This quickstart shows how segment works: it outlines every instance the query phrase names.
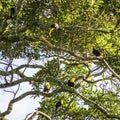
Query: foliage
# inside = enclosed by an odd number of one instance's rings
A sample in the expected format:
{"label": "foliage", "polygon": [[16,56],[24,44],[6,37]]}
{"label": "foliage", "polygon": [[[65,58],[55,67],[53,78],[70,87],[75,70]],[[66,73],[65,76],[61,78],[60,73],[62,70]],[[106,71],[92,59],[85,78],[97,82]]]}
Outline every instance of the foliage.
{"label": "foliage", "polygon": [[[6,115],[10,114],[13,108],[15,103],[29,95],[34,97],[34,101],[38,96],[43,96],[35,113],[34,113],[26,120],[32,120],[36,115],[40,119],[45,120],[49,119],[66,120],[64,119],[73,120],[94,120],[98,119],[101,120],[120,119],[120,78],[119,74],[120,70],[120,64],[119,60],[120,56],[120,44],[119,37],[120,31],[119,27],[120,21],[120,0],[73,0],[71,1],[67,0],[61,1],[63,0],[1,0],[0,9],[0,24],[1,22],[0,31],[0,65],[1,63],[0,74],[1,79],[0,86],[1,89],[8,89],[18,85],[18,90],[13,92],[14,96],[10,102],[6,111],[0,113],[0,117],[6,117]],[[31,87],[32,87],[30,91],[24,93],[19,96],[17,96],[19,89],[19,85],[25,82],[28,82]],[[67,84],[68,80],[75,76],[77,77],[74,88],[68,86]],[[55,112],[55,105],[60,99],[64,99],[64,104]],[[51,88],[49,92],[43,92],[44,86],[46,82],[50,82]],[[102,55],[99,57],[94,56],[92,52],[93,47],[99,50]],[[15,61],[16,59],[20,61],[22,58],[28,62],[16,66]],[[56,22],[60,28],[51,30],[50,26]],[[31,77],[31,74],[27,75],[24,73],[29,69],[36,71]],[[11,19],[10,15],[10,11],[11,8],[15,8],[15,13]]]}

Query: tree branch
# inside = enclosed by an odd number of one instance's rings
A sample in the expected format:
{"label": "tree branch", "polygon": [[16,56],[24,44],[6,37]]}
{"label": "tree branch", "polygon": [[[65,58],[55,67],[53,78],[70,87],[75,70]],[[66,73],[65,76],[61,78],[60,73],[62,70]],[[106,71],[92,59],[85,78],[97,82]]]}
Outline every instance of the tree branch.
{"label": "tree branch", "polygon": [[92,28],[88,28],[83,26],[74,26],[70,27],[66,27],[64,28],[69,28],[71,30],[72,28],[72,32],[75,31],[80,31],[78,30],[85,31],[92,31],[106,33],[104,34],[114,33],[114,30],[105,30]]}
{"label": "tree branch", "polygon": [[15,98],[10,101],[8,107],[6,111],[0,114],[0,118],[1,117],[8,115],[10,112],[11,114],[12,108],[13,110],[13,105],[14,103],[19,101],[29,95],[35,95],[39,93],[40,94],[44,94],[42,92],[38,91],[30,91],[25,93],[24,93],[21,95]]}
{"label": "tree branch", "polygon": [[[0,75],[4,75],[8,76],[12,74],[16,74],[15,73],[23,76],[22,72],[18,71],[21,69],[26,68],[24,67],[31,68],[45,68],[41,65],[31,65],[25,64],[20,66],[19,66],[16,68],[6,72],[7,71],[1,71],[0,69]],[[25,75],[24,76],[25,78]]]}
{"label": "tree branch", "polygon": [[73,56],[79,60],[88,61],[92,60],[93,62],[100,61],[101,61],[101,58],[97,57],[92,57],[94,56],[90,57],[85,57],[75,54],[75,52],[65,49],[66,48],[57,47],[54,45],[44,37],[42,36],[40,39],[43,43],[51,49],[58,51],[62,51],[68,53],[72,56]]}
{"label": "tree branch", "polygon": [[14,103],[15,103],[30,95],[38,95],[36,96],[41,95],[48,97],[50,97],[59,92],[62,92],[64,90],[62,89],[58,89],[50,93],[47,93],[39,91],[29,91],[25,93],[24,93],[21,95],[15,98],[10,101],[8,107],[6,111],[2,113],[0,113],[0,117],[3,117],[11,113],[11,112],[13,108]]}
{"label": "tree branch", "polygon": [[104,64],[114,76],[116,76],[119,80],[120,82],[120,77],[109,65],[106,60],[103,60]]}
{"label": "tree branch", "polygon": [[42,36],[40,40],[46,44],[50,49],[53,49],[58,51],[62,51],[66,52],[75,57],[79,59],[85,59],[81,56],[79,56],[74,53],[74,52],[67,50],[63,48],[57,47],[50,43],[46,38]]}
{"label": "tree branch", "polygon": [[80,97],[89,104],[90,104],[94,105],[97,109],[101,111],[101,113],[103,113],[107,118],[111,118],[120,119],[120,116],[112,114],[108,114],[107,112],[103,107],[99,105],[95,102],[94,101],[87,98],[81,94],[80,95],[80,91],[79,93],[75,88],[71,88],[62,84],[61,86],[64,92],[66,91],[73,92]]}
{"label": "tree branch", "polygon": [[33,120],[35,116],[40,115],[41,115],[48,119],[48,120],[52,120],[51,119],[48,115],[41,111],[37,111],[33,113],[32,116],[27,119],[29,120]]}
{"label": "tree branch", "polygon": [[32,77],[25,77],[21,79],[19,79],[17,80],[9,83],[1,84],[0,83],[0,88],[5,88],[14,86],[23,82],[30,82],[34,80],[35,81],[36,81],[38,80]]}
{"label": "tree branch", "polygon": [[103,58],[102,59],[97,57],[89,57],[85,58],[81,56],[76,55],[73,51],[70,51],[63,48],[57,47],[50,43],[46,38],[42,37],[41,36],[41,41],[42,41],[51,49],[58,50],[59,51],[63,51],[68,53],[76,58],[80,60],[86,61],[89,60],[87,61],[91,60],[94,61],[92,60],[102,61],[104,64],[110,71],[112,73],[120,80],[120,76],[113,70]]}
{"label": "tree branch", "polygon": [[99,110],[108,118],[113,118],[120,119],[120,116],[111,114],[108,114],[106,110],[102,107],[98,105],[98,104],[91,100],[80,94],[76,89],[72,88],[71,87],[72,91],[73,91],[77,94],[76,95],[80,96],[81,98],[89,104],[92,104]]}

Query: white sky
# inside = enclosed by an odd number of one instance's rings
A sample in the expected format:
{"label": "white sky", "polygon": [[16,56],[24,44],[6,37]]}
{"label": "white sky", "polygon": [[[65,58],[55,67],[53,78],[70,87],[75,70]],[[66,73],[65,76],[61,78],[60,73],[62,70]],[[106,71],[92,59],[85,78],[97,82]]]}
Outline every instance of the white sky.
{"label": "white sky", "polygon": [[[8,115],[7,116],[6,118],[8,118],[8,120],[21,120],[25,119],[25,116],[30,113],[34,111],[34,109],[38,107],[39,105],[38,101],[40,100],[39,98],[34,100],[33,98],[30,98],[30,96],[27,97],[21,100],[14,104],[12,112]],[[5,92],[1,90],[0,91],[0,102],[1,100],[0,105],[1,112],[5,111],[7,108],[9,101],[12,99],[13,95],[11,93]],[[29,85],[24,83],[21,88],[20,93],[22,93],[28,90],[29,90],[30,86],[29,88]]]}
{"label": "white sky", "polygon": [[[41,99],[40,98],[34,99],[30,97],[32,96],[29,96],[21,100],[14,104],[12,112],[8,115],[5,117],[9,120],[24,120],[27,114],[32,113],[30,112],[34,112],[35,109],[39,106],[39,102],[37,102]],[[13,87],[12,88],[12,89],[9,88],[5,89],[0,89],[0,111],[3,112],[6,110],[9,102],[13,97],[13,94],[9,92],[5,92],[4,90],[10,90],[10,91],[18,89],[17,88],[17,86]],[[31,85],[30,87],[29,83],[22,83],[20,86],[20,92],[19,90],[18,95],[20,95],[26,91],[29,91],[31,89]],[[29,68],[26,72],[26,75],[32,76],[36,71],[36,68],[34,71],[30,69]],[[23,64],[27,63],[25,62],[27,61],[20,59],[22,60],[17,61],[19,60],[15,60],[14,64],[18,65]]]}

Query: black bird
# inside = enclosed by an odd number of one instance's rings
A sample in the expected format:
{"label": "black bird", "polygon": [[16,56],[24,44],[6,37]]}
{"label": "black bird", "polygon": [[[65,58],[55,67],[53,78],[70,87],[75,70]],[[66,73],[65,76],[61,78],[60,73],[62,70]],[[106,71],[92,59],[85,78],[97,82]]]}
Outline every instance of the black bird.
{"label": "black bird", "polygon": [[73,87],[74,87],[75,82],[77,79],[78,78],[74,77],[69,80],[68,81],[68,86]]}
{"label": "black bird", "polygon": [[55,110],[57,111],[59,107],[63,105],[63,99],[61,99],[61,100],[57,102],[55,107],[57,108]]}
{"label": "black bird", "polygon": [[11,8],[10,9],[10,18],[13,18],[15,14],[15,8],[13,7]]}
{"label": "black bird", "polygon": [[56,23],[52,24],[51,23],[51,28],[58,30],[59,29],[59,25]]}
{"label": "black bird", "polygon": [[49,32],[49,36],[51,36],[51,33],[55,30],[60,30],[60,28],[58,24],[56,23],[52,24],[51,24],[50,28],[51,26],[51,28]]}
{"label": "black bird", "polygon": [[101,54],[98,50],[93,47],[93,54],[97,57],[101,55]]}

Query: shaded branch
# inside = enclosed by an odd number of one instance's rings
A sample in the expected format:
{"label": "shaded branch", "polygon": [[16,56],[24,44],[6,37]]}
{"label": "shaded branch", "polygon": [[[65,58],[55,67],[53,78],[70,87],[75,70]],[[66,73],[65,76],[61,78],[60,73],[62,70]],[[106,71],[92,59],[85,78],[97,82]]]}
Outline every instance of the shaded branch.
{"label": "shaded branch", "polygon": [[69,28],[71,30],[72,28],[72,32],[75,31],[80,31],[78,30],[85,31],[90,31],[101,32],[105,34],[114,33],[114,30],[105,30],[92,28],[88,28],[83,26],[74,26],[70,27],[66,27],[64,28]]}
{"label": "shaded branch", "polygon": [[41,65],[34,65],[24,64],[22,65],[21,65],[14,69],[8,71],[4,71],[0,70],[0,75],[5,76],[14,75],[12,74],[17,74],[21,77],[24,78],[22,77],[27,77],[21,72],[20,71],[21,69],[26,68],[40,68],[38,69],[43,68],[45,68]]}
{"label": "shaded branch", "polygon": [[41,65],[36,65],[38,64],[34,65],[24,64],[16,68],[15,69],[15,70],[19,70],[27,67],[28,68],[45,68]]}
{"label": "shaded branch", "polygon": [[36,81],[38,80],[32,77],[25,77],[21,79],[19,79],[15,81],[9,82],[11,83],[0,84],[0,88],[4,88],[11,87],[24,82],[30,82],[34,80],[35,81]]}
{"label": "shaded branch", "polygon": [[92,68],[91,72],[94,72],[102,68],[101,67],[100,65],[98,66],[94,66],[96,67]]}

